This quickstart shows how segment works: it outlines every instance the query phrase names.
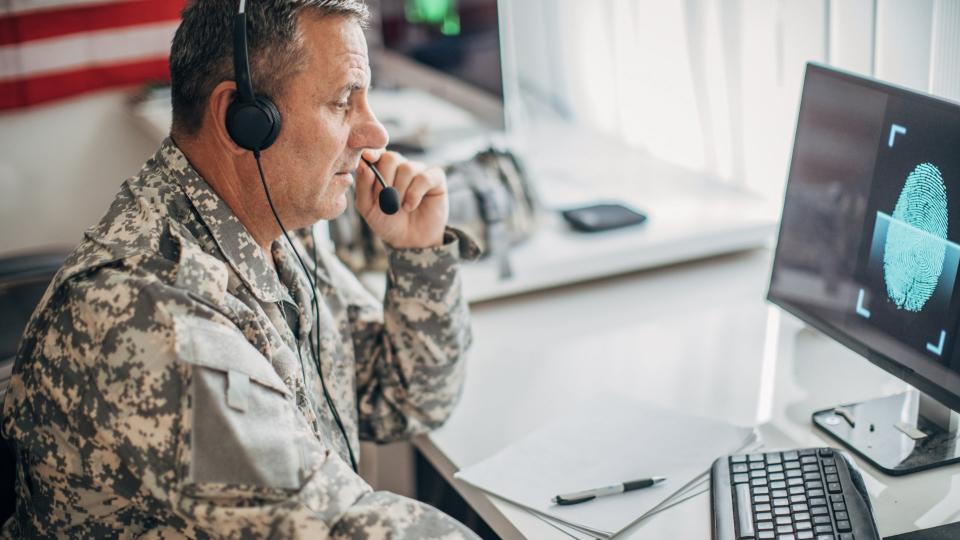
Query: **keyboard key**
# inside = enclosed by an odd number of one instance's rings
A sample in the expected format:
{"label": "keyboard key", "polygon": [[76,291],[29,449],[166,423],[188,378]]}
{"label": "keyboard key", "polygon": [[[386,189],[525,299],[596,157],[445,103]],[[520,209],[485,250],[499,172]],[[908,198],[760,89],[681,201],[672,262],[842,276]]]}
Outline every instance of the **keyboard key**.
{"label": "keyboard key", "polygon": [[841,540],[854,540],[854,535],[851,533],[841,533],[839,537],[840,539]]}
{"label": "keyboard key", "polygon": [[749,470],[748,466],[744,463],[739,463],[731,465],[731,473],[745,473]]}
{"label": "keyboard key", "polygon": [[[778,527],[777,526],[776,531],[779,535],[792,533],[793,531],[792,525],[783,525]],[[778,538],[783,538],[780,536],[778,536]]]}
{"label": "keyboard key", "polygon": [[734,476],[733,474],[732,482],[735,484],[744,483],[748,483],[749,479],[748,475],[744,474],[735,474]]}
{"label": "keyboard key", "polygon": [[779,516],[789,516],[791,512],[790,511],[789,507],[785,506],[780,506],[782,507],[776,507],[774,510],[774,515]]}
{"label": "keyboard key", "polygon": [[769,485],[771,489],[785,489],[787,486],[786,482],[782,481],[774,481],[769,484]]}
{"label": "keyboard key", "polygon": [[[787,497],[788,495],[787,491],[783,490],[773,490],[772,492],[771,490],[771,495],[775,498],[780,498]],[[756,489],[760,489],[762,488],[758,488]]]}
{"label": "keyboard key", "polygon": [[833,455],[834,453],[833,449],[829,448],[822,448],[820,449],[819,450],[819,455],[824,457],[828,457]]}
{"label": "keyboard key", "polygon": [[773,518],[773,514],[769,512],[760,512],[756,514],[756,519],[758,522],[763,521],[771,521]]}
{"label": "keyboard key", "polygon": [[783,473],[779,472],[776,472],[768,474],[767,478],[772,481],[781,481],[786,479],[786,477]]}
{"label": "keyboard key", "polygon": [[736,501],[735,502],[739,535],[742,538],[749,538],[754,536],[754,529],[753,520],[750,509],[750,497],[749,488],[743,484],[737,484],[735,488]]}
{"label": "keyboard key", "polygon": [[835,540],[835,537],[831,534],[826,534],[822,535],[817,535],[814,540]]}
{"label": "keyboard key", "polygon": [[800,458],[801,465],[802,464],[816,464],[818,461],[816,457],[814,456],[804,456]]}
{"label": "keyboard key", "polygon": [[777,536],[777,540],[796,540],[796,536],[792,534],[781,534]]}
{"label": "keyboard key", "polygon": [[753,508],[754,512],[771,512],[773,507],[769,504],[755,504]]}
{"label": "keyboard key", "polygon": [[730,457],[730,462],[733,463],[745,463],[747,460],[747,456],[743,455],[736,455]]}
{"label": "keyboard key", "polygon": [[839,476],[836,474],[830,474],[826,475],[826,481],[829,483],[838,483],[839,481]]}
{"label": "keyboard key", "polygon": [[806,495],[800,494],[796,495],[794,495],[790,496],[790,503],[792,504],[805,502],[807,499]]}
{"label": "keyboard key", "polygon": [[793,514],[792,518],[796,521],[803,521],[808,522],[812,518],[811,517],[810,513],[806,512],[800,512]]}
{"label": "keyboard key", "polygon": [[841,485],[838,483],[828,483],[827,486],[827,490],[831,493],[840,493],[842,490]]}
{"label": "keyboard key", "polygon": [[825,495],[824,491],[821,489],[812,489],[807,492],[807,496],[811,498],[818,497],[824,497]]}
{"label": "keyboard key", "polygon": [[754,495],[753,499],[754,503],[758,504],[763,503],[768,503],[772,500],[771,499],[768,495]]}
{"label": "keyboard key", "polygon": [[837,467],[832,465],[830,465],[824,467],[824,473],[827,474],[837,474]]}
{"label": "keyboard key", "polygon": [[789,515],[787,516],[780,516],[776,517],[775,522],[777,526],[788,525],[792,526],[793,520]]}
{"label": "keyboard key", "polygon": [[789,502],[787,498],[786,497],[782,497],[780,498],[774,498],[773,501],[773,505],[776,506],[788,506]]}
{"label": "keyboard key", "polygon": [[761,462],[753,462],[753,461],[749,463],[749,468],[753,470],[759,469],[763,469],[765,465]]}
{"label": "keyboard key", "polygon": [[822,458],[821,461],[825,466],[832,466],[836,464],[836,462],[834,458]]}
{"label": "keyboard key", "polygon": [[756,521],[756,529],[760,531],[766,530],[771,531],[774,529],[774,525],[772,521],[768,520],[762,521]]}
{"label": "keyboard key", "polygon": [[804,456],[812,456],[816,455],[816,450],[814,449],[803,449],[798,451],[798,453],[801,457]]}
{"label": "keyboard key", "polygon": [[785,474],[789,478],[797,478],[802,477],[802,473],[800,469],[788,469]]}
{"label": "keyboard key", "polygon": [[829,515],[829,510],[824,506],[816,506],[811,509],[811,514],[814,515]]}
{"label": "keyboard key", "polygon": [[848,521],[849,519],[848,513],[844,511],[838,511],[840,512],[835,512],[834,517],[837,521]]}
{"label": "keyboard key", "polygon": [[782,458],[779,452],[773,452],[766,455],[766,460],[768,464],[778,464],[782,462]]}
{"label": "keyboard key", "polygon": [[807,489],[817,489],[822,490],[823,488],[823,483],[819,481],[811,481],[806,484]]}
{"label": "keyboard key", "polygon": [[[814,533],[818,535],[825,534],[832,535],[833,531],[832,526],[830,524],[820,525],[814,525]],[[829,537],[832,538],[832,536]]]}
{"label": "keyboard key", "polygon": [[749,482],[753,486],[766,486],[767,484],[767,479],[765,478],[754,478]]}
{"label": "keyboard key", "polygon": [[845,520],[841,521],[837,521],[837,530],[840,532],[847,532],[851,531],[851,525],[849,521]]}
{"label": "keyboard key", "polygon": [[793,486],[789,488],[789,494],[792,495],[800,494],[804,494],[806,490],[803,486]]}
{"label": "keyboard key", "polygon": [[782,455],[784,461],[796,460],[799,459],[799,455],[797,451],[787,451],[789,452],[784,452]]}
{"label": "keyboard key", "polygon": [[812,530],[812,523],[808,520],[801,520],[795,517],[795,529],[800,530]]}
{"label": "keyboard key", "polygon": [[831,525],[832,523],[830,516],[813,516],[813,523],[816,527],[816,525]]}
{"label": "keyboard key", "polygon": [[799,469],[801,466],[799,462],[800,461],[786,461],[784,465],[785,469],[789,470],[794,469]]}
{"label": "keyboard key", "polygon": [[754,470],[750,470],[749,474],[753,478],[761,477],[766,478],[767,476],[767,471],[762,469],[756,469]]}
{"label": "keyboard key", "polygon": [[765,495],[769,494],[769,490],[766,486],[763,486],[759,487],[754,487],[752,491],[754,495]]}
{"label": "keyboard key", "polygon": [[814,538],[812,531],[806,530],[804,531],[798,531],[796,536],[798,540],[810,540]]}
{"label": "keyboard key", "polygon": [[812,507],[819,506],[825,506],[827,505],[827,501],[826,499],[821,497],[816,497],[818,498],[812,498],[810,499],[808,504]]}
{"label": "keyboard key", "polygon": [[843,495],[841,494],[837,494],[833,495],[830,495],[830,498],[831,502],[836,503],[840,502],[840,503],[844,502]]}
{"label": "keyboard key", "polygon": [[819,470],[820,470],[818,465],[814,463],[810,464],[806,464],[801,466],[801,469],[804,473],[815,472],[819,475]]}
{"label": "keyboard key", "polygon": [[776,464],[774,465],[769,465],[767,468],[768,472],[773,473],[780,473],[784,471],[784,468],[782,464]]}
{"label": "keyboard key", "polygon": [[764,460],[764,455],[759,453],[749,454],[748,458],[750,462],[763,462]]}
{"label": "keyboard key", "polygon": [[817,470],[813,472],[807,472],[802,475],[802,478],[807,481],[820,480],[820,474]]}
{"label": "keyboard key", "polygon": [[774,531],[760,531],[757,536],[758,540],[775,540],[776,537]]}
{"label": "keyboard key", "polygon": [[847,506],[843,503],[834,503],[833,506],[834,511],[845,511]]}
{"label": "keyboard key", "polygon": [[809,509],[807,505],[808,504],[804,504],[800,503],[802,504],[795,504],[791,505],[791,511],[794,512],[807,512]]}

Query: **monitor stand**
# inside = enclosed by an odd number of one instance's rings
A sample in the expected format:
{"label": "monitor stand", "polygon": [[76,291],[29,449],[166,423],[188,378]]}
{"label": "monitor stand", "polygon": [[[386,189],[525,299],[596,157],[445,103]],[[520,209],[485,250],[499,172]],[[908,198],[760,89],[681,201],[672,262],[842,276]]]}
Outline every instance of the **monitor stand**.
{"label": "monitor stand", "polygon": [[913,390],[904,393],[854,404],[849,404],[815,412],[812,417],[814,424],[880,470],[891,475],[902,475],[960,462],[960,438],[957,431],[960,426],[960,415],[925,394]]}

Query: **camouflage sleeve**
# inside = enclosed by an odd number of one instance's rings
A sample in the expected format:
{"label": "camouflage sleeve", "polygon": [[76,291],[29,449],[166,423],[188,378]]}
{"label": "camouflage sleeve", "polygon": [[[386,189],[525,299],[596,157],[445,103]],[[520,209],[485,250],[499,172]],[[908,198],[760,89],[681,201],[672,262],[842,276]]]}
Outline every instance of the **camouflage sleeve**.
{"label": "camouflage sleeve", "polygon": [[252,538],[475,538],[468,529],[427,505],[389,493],[375,492],[313,434],[290,392],[267,361],[221,313],[181,291],[154,284],[132,283],[106,270],[96,282],[66,287],[62,302],[46,317],[52,326],[31,355],[44,361],[28,367],[13,392],[17,402],[9,418],[19,451],[29,455],[32,493],[20,502],[48,510],[47,520],[25,525],[24,536],[53,534],[75,537],[110,536],[108,522],[120,530],[145,532],[147,538],[195,537]]}
{"label": "camouflage sleeve", "polygon": [[448,227],[443,246],[424,249],[387,249],[389,258],[387,285],[382,310],[376,303],[350,306],[350,320],[357,364],[357,379],[360,437],[384,443],[438,427],[446,420],[457,400],[462,386],[466,352],[471,342],[468,309],[461,292],[460,261],[474,259],[480,254],[476,243],[462,232]]}

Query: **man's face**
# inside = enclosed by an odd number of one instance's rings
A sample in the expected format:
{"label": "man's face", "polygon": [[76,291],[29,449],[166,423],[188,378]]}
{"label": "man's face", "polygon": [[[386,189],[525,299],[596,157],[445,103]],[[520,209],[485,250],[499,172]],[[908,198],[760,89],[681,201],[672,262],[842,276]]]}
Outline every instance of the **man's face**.
{"label": "man's face", "polygon": [[282,117],[282,127],[276,143],[262,154],[268,184],[284,224],[291,228],[307,226],[321,219],[333,219],[346,209],[346,194],[353,181],[351,173],[358,165],[361,152],[368,148],[381,149],[387,145],[387,133],[368,107],[367,96],[370,74],[366,42],[359,24],[348,18],[337,16],[318,17],[306,16],[300,19],[300,27],[303,34],[307,68],[292,78],[276,101]]}

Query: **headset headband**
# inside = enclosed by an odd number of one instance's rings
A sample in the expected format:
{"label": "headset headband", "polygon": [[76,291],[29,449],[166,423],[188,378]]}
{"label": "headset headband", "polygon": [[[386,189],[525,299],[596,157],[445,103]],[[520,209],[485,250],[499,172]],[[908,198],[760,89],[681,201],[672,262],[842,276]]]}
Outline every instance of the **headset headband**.
{"label": "headset headband", "polygon": [[234,20],[234,70],[239,98],[240,103],[253,103],[255,98],[250,75],[249,58],[248,54],[246,25],[245,0],[240,0],[239,5],[239,10]]}

